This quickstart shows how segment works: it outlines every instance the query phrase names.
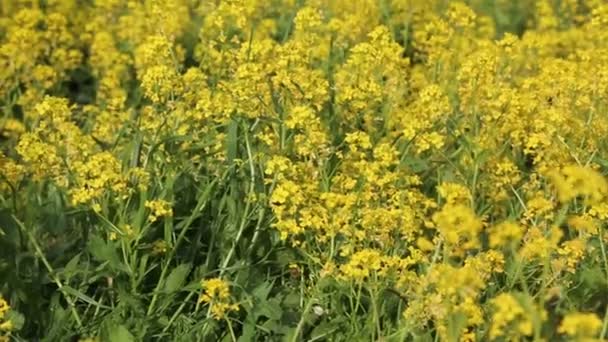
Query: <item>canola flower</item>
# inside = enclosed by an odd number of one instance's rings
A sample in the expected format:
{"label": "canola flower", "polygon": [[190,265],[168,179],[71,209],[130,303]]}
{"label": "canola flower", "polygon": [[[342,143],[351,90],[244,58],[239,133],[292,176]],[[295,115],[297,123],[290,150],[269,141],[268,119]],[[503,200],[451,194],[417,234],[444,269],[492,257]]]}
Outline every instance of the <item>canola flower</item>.
{"label": "canola flower", "polygon": [[559,332],[565,334],[578,341],[595,341],[594,337],[601,328],[602,322],[594,313],[580,313],[576,312],[568,314],[564,317],[558,329]]}
{"label": "canola flower", "polygon": [[170,217],[173,215],[173,211],[169,202],[162,200],[154,200],[145,202],[145,207],[149,209],[150,213],[147,219],[151,222],[155,222],[161,217]]}
{"label": "canola flower", "polygon": [[209,304],[209,309],[214,319],[218,320],[222,319],[231,311],[239,311],[239,305],[232,302],[229,285],[226,281],[219,278],[213,278],[201,281],[201,286],[203,289],[203,294],[199,297],[199,302]]}
{"label": "canola flower", "polygon": [[[437,0],[219,0],[94,0],[0,0],[0,282],[13,307],[0,296],[0,340],[59,340],[63,338],[113,340],[390,340],[394,338],[450,341],[555,340],[601,341],[608,338],[608,235],[605,230],[608,217],[608,117],[608,5],[598,0],[441,1]],[[25,323],[19,321],[16,308],[24,312]]]}
{"label": "canola flower", "polygon": [[5,341],[9,341],[11,331],[14,329],[14,325],[10,318],[7,314],[11,308],[7,301],[6,301],[2,295],[0,295],[0,340]]}

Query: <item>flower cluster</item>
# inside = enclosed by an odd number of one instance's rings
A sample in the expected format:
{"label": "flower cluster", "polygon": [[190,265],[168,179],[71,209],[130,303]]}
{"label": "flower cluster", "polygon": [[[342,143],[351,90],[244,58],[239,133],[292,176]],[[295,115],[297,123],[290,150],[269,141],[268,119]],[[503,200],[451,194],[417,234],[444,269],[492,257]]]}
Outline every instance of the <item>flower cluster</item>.
{"label": "flower cluster", "polygon": [[226,281],[219,278],[212,278],[201,281],[201,286],[203,289],[203,293],[200,297],[199,302],[209,304],[209,309],[214,318],[217,320],[223,319],[228,312],[233,311],[239,311],[239,305],[232,302],[229,285]]}
{"label": "flower cluster", "polygon": [[[5,286],[23,301],[34,279],[53,279],[34,292],[48,295],[51,285],[62,296],[30,305],[34,314],[43,306],[48,313],[65,304],[79,333],[94,333],[117,317],[146,313],[151,329],[134,323],[143,340],[183,331],[186,339],[221,340],[227,337],[203,334],[226,323],[232,335],[262,326],[258,340],[272,340],[289,330],[295,340],[310,332],[313,341],[316,327],[337,327],[324,338],[384,340],[391,336],[456,341],[545,339],[601,340],[607,337],[606,292],[608,234],[608,143],[608,5],[598,0],[531,1],[347,0],[194,0],[0,1],[0,246],[7,246],[9,262],[0,261],[0,284],[8,273],[24,277]],[[0,335],[12,332],[7,303],[0,296]],[[310,319],[305,309],[314,303],[329,313]],[[48,318],[31,323],[30,330],[55,329]],[[268,312],[291,301],[299,303],[277,315]],[[292,330],[276,327],[293,321],[292,312],[300,314]],[[295,263],[290,276],[280,267]],[[192,280],[183,292],[172,289]],[[195,322],[214,317],[201,328]],[[204,274],[221,274],[220,278],[206,279]],[[199,302],[190,301],[203,288]],[[233,330],[232,322],[247,322]]]}
{"label": "flower cluster", "polygon": [[10,318],[7,317],[7,313],[11,310],[10,306],[0,294],[0,341],[9,341],[10,334],[14,327],[13,323]]}

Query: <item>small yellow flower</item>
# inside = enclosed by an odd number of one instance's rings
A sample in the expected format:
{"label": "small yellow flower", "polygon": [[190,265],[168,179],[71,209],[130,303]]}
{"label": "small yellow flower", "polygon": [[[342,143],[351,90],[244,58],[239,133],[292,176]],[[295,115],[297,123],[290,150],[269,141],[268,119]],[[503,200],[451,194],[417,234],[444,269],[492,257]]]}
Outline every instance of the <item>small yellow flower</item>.
{"label": "small yellow flower", "polygon": [[203,293],[199,299],[199,302],[209,304],[212,315],[217,320],[224,318],[226,314],[231,311],[239,311],[239,305],[232,302],[229,285],[226,281],[220,278],[213,278],[201,281],[201,286],[203,289]]}
{"label": "small yellow flower", "polygon": [[434,243],[425,237],[419,237],[416,241],[416,246],[421,250],[427,252],[433,251],[436,247]]}
{"label": "small yellow flower", "polygon": [[9,332],[14,329],[13,323],[10,319],[6,320],[5,319],[6,314],[11,308],[7,301],[4,299],[2,295],[0,295],[0,335],[2,331],[3,332]]}
{"label": "small yellow flower", "polygon": [[608,195],[608,183],[604,177],[598,172],[589,168],[573,165],[575,166],[567,166],[559,170],[554,171],[550,173],[550,177],[557,191],[558,198],[560,202],[565,203],[577,197],[581,196],[589,202],[594,204],[599,202]]}
{"label": "small yellow flower", "polygon": [[442,198],[445,199],[446,203],[451,205],[458,204],[467,204],[471,199],[471,195],[469,189],[463,185],[456,183],[451,183],[445,182],[437,187],[437,191]]}
{"label": "small yellow flower", "polygon": [[590,338],[596,336],[602,325],[601,319],[597,317],[597,315],[593,313],[586,313],[574,312],[576,313],[571,313],[565,316],[558,329],[559,333],[565,334],[571,337],[584,338]]}
{"label": "small yellow flower", "polygon": [[98,203],[93,203],[91,207],[92,207],[93,211],[96,213],[101,213],[102,209],[101,205]]}
{"label": "small yellow flower", "polygon": [[0,320],[2,320],[7,312],[10,310],[10,306],[6,300],[4,299],[2,295],[0,295]]}
{"label": "small yellow flower", "polygon": [[488,232],[489,238],[490,247],[495,248],[503,247],[507,247],[512,242],[518,242],[522,237],[524,232],[524,228],[514,222],[506,221],[491,227]]}
{"label": "small yellow flower", "polygon": [[11,320],[8,320],[1,323],[0,324],[0,331],[9,331],[13,330],[13,324]]}
{"label": "small yellow flower", "polygon": [[543,320],[546,314],[541,309],[538,313],[534,310],[530,311],[525,308],[516,297],[508,293],[502,293],[490,301],[494,307],[494,312],[492,318],[492,325],[490,331],[490,339],[494,340],[502,336],[510,337],[513,340],[518,340],[525,336],[531,336],[533,332],[533,323],[534,315],[538,315]]}
{"label": "small yellow flower", "polygon": [[208,303],[215,299],[224,300],[229,298],[230,294],[229,287],[228,283],[223,280],[219,278],[214,278],[210,279],[201,281],[201,285],[204,289],[204,293],[201,297],[199,301]]}
{"label": "small yellow flower", "polygon": [[115,232],[110,232],[109,236],[109,240],[114,241],[118,239],[118,234]]}
{"label": "small yellow flower", "polygon": [[165,254],[168,250],[168,245],[166,241],[162,240],[156,240],[152,245],[152,254],[155,255],[161,255]]}
{"label": "small yellow flower", "polygon": [[163,217],[173,217],[173,210],[170,203],[166,201],[162,200],[153,200],[151,201],[146,201],[145,206],[146,208],[150,209],[150,213],[147,219],[151,222],[154,222],[158,220],[158,218]]}

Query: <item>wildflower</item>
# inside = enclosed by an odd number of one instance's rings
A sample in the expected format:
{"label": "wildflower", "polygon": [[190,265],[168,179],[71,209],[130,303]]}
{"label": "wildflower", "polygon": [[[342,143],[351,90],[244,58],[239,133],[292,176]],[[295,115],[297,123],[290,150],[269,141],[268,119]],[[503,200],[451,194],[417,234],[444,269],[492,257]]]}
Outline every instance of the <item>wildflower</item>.
{"label": "wildflower", "polygon": [[170,202],[162,200],[149,200],[145,202],[145,207],[149,209],[150,213],[148,217],[148,222],[153,222],[157,221],[161,217],[173,217],[173,210]]}
{"label": "wildflower", "polygon": [[437,187],[437,191],[441,197],[445,199],[446,203],[450,205],[468,203],[471,199],[471,195],[469,189],[462,185],[461,184],[444,182]]}
{"label": "wildflower", "polygon": [[467,206],[461,204],[451,205],[447,204],[438,212],[433,215],[433,220],[437,225],[438,229],[448,244],[466,249],[477,248],[479,245],[479,234],[483,228],[483,223],[475,214],[472,209]]}
{"label": "wildflower", "polygon": [[141,85],[144,91],[144,93],[153,103],[161,103],[172,99],[178,95],[181,90],[181,85],[179,81],[179,78],[174,69],[165,65],[159,65],[148,68],[143,75]]}
{"label": "wildflower", "polygon": [[[116,194],[124,193],[126,189],[126,181],[123,176],[121,170],[121,166],[118,160],[110,152],[102,152],[92,156],[83,162],[78,161],[74,163],[73,168],[76,178],[75,185],[70,191],[73,206],[86,203],[91,203],[93,200],[100,199],[104,193],[111,191]],[[98,209],[98,205],[94,205],[94,209]]]}
{"label": "wildflower", "polygon": [[4,332],[9,332],[14,329],[13,328],[13,322],[9,319],[6,318],[7,314],[11,309],[10,305],[8,303],[1,294],[0,296],[0,337],[2,336]]}
{"label": "wildflower", "polygon": [[553,183],[556,188],[559,200],[563,203],[567,202],[579,196],[583,197],[591,203],[597,203],[605,197],[608,193],[608,183],[601,174],[594,170],[578,166],[567,166],[558,171],[553,171],[550,176]]}
{"label": "wildflower", "polygon": [[270,175],[281,173],[288,170],[291,163],[289,159],[285,157],[281,156],[273,156],[266,164],[265,174]]}
{"label": "wildflower", "polygon": [[524,231],[523,227],[514,222],[506,221],[493,226],[488,229],[488,232],[490,247],[494,248],[508,246],[513,242],[518,242],[522,238]]}
{"label": "wildflower", "polygon": [[565,270],[571,273],[576,273],[576,267],[580,261],[584,258],[586,251],[586,247],[587,241],[583,238],[577,238],[562,243],[560,248],[557,249],[557,253],[565,259]]}
{"label": "wildflower", "polygon": [[533,197],[526,203],[526,210],[523,216],[524,216],[523,222],[536,220],[539,219],[549,220],[553,219],[554,213],[555,204],[549,199],[543,198],[540,194]]}
{"label": "wildflower", "polygon": [[129,174],[132,178],[132,180],[136,185],[137,183],[137,188],[141,191],[145,191],[149,188],[150,182],[150,174],[145,169],[138,167],[134,168],[129,169]]}
{"label": "wildflower", "polygon": [[377,251],[368,249],[355,253],[351,256],[349,262],[340,267],[341,272],[345,278],[357,281],[362,281],[370,276],[374,271],[378,271],[381,269],[382,261],[381,253]]}
{"label": "wildflower", "polygon": [[6,313],[10,310],[10,306],[3,296],[0,295],[0,320],[1,320],[5,317]]}
{"label": "wildflower", "polygon": [[539,259],[540,260],[546,260],[551,254],[557,250],[559,242],[563,235],[562,231],[557,227],[551,227],[548,232],[544,232],[538,227],[531,227],[524,238],[523,246],[522,246],[519,251],[520,256],[527,260]]}
{"label": "wildflower", "polygon": [[591,340],[592,337],[596,336],[602,325],[602,321],[596,314],[588,313],[574,312],[566,315],[563,319],[558,329],[559,333],[567,335],[572,338],[576,338],[577,340],[586,341]]}
{"label": "wildflower", "polygon": [[475,12],[465,4],[461,2],[452,2],[447,12],[448,21],[454,26],[458,28],[464,29],[471,28],[475,22],[476,16]]}
{"label": "wildflower", "polygon": [[167,242],[163,240],[156,240],[152,245],[152,249],[151,253],[156,256],[165,254],[168,250],[169,247]]}
{"label": "wildflower", "polygon": [[491,301],[495,309],[492,318],[492,325],[489,334],[490,339],[494,340],[502,336],[509,336],[513,337],[520,336],[531,336],[533,332],[533,326],[532,313],[527,311],[514,296],[508,293],[503,293],[491,300]]}
{"label": "wildflower", "polygon": [[210,305],[210,309],[214,319],[219,320],[225,317],[226,314],[232,311],[239,311],[239,305],[232,302],[229,286],[227,282],[219,278],[213,278],[201,281],[201,286],[203,289],[203,293],[199,299],[200,303],[205,303]]}
{"label": "wildflower", "polygon": [[15,189],[19,183],[23,178],[25,174],[25,168],[6,156],[0,151],[0,163],[1,167],[0,172],[0,176],[3,178],[0,182],[0,191],[7,191],[12,188]]}
{"label": "wildflower", "polygon": [[25,126],[19,121],[11,118],[5,119],[7,120],[0,121],[0,134],[6,138],[13,137],[17,137],[21,134],[25,132]]}
{"label": "wildflower", "polygon": [[326,277],[330,277],[335,274],[336,270],[336,266],[335,263],[331,262],[328,262],[324,264],[322,269],[319,273],[320,277],[322,278]]}
{"label": "wildflower", "polygon": [[426,252],[432,251],[436,248],[434,243],[428,239],[424,237],[420,237],[416,240],[416,244],[419,249],[423,251],[428,251]]}
{"label": "wildflower", "polygon": [[587,215],[580,215],[578,216],[573,216],[568,219],[568,225],[574,229],[583,233],[589,234],[593,234],[597,232],[597,223],[593,219],[593,218]]}

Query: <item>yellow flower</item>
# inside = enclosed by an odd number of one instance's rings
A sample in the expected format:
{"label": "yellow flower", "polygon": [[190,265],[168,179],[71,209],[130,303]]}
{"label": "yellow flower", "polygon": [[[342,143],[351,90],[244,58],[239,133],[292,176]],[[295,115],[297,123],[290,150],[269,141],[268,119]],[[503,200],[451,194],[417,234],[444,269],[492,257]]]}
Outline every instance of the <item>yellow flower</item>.
{"label": "yellow flower", "polygon": [[17,137],[26,131],[25,127],[23,123],[15,119],[9,118],[8,119],[0,121],[0,134],[5,137],[9,138],[10,137]]}
{"label": "yellow flower", "polygon": [[587,247],[587,240],[583,238],[576,238],[562,243],[561,246],[556,252],[565,259],[565,270],[571,273],[576,273],[576,267],[579,263],[585,256],[586,251]]}
{"label": "yellow flower", "polygon": [[534,320],[543,320],[547,317],[545,311],[537,308],[533,305],[523,306],[520,301],[513,295],[509,293],[502,293],[491,300],[494,310],[492,317],[492,323],[489,334],[490,339],[494,340],[504,336],[508,339],[518,340],[525,336],[531,336],[533,333],[533,324]]}
{"label": "yellow flower", "polygon": [[6,320],[5,319],[6,314],[11,310],[11,308],[7,301],[6,301],[2,295],[0,295],[0,337],[2,336],[2,332],[9,332],[14,329],[13,323],[10,319]]}
{"label": "yellow flower", "polygon": [[[73,206],[74,205],[85,204],[101,198],[104,193],[111,192],[117,195],[126,192],[126,180],[121,171],[121,164],[110,152],[102,152],[94,155],[84,162],[75,162],[73,167],[75,175],[75,186],[70,191]],[[91,205],[97,213],[100,205],[96,203]]]}
{"label": "yellow flower", "polygon": [[0,295],[0,320],[1,320],[5,317],[6,313],[10,310],[10,306],[7,301],[6,301],[2,295]]}
{"label": "yellow flower", "polygon": [[490,247],[494,248],[507,247],[512,242],[518,242],[522,238],[524,231],[523,227],[514,222],[506,221],[488,228],[488,232]]}
{"label": "yellow flower", "polygon": [[0,331],[9,331],[13,330],[14,326],[11,320],[7,320],[3,322],[0,322]]}
{"label": "yellow flower", "polygon": [[483,223],[475,214],[471,208],[465,205],[459,204],[452,205],[447,204],[438,212],[433,215],[433,220],[436,224],[439,231],[449,245],[460,248],[467,249],[477,248],[479,245],[479,235],[483,228]]}
{"label": "yellow flower", "polygon": [[586,313],[576,312],[565,315],[558,329],[558,332],[576,338],[590,338],[596,336],[602,326],[602,322],[600,318],[599,319],[595,313]]}
{"label": "yellow flower", "polygon": [[440,196],[445,199],[446,203],[452,205],[460,203],[461,204],[467,204],[471,199],[471,195],[469,189],[463,185],[456,183],[443,182],[437,187],[437,191]]}
{"label": "yellow flower", "polygon": [[162,240],[156,240],[152,245],[152,255],[161,255],[165,254],[168,250],[169,247],[166,241]]}
{"label": "yellow flower", "polygon": [[563,203],[567,202],[577,197],[582,196],[586,200],[594,204],[599,202],[608,195],[608,183],[602,175],[593,169],[574,165],[575,166],[567,166],[558,171],[554,171],[549,175],[556,189],[559,200]]}
{"label": "yellow flower", "polygon": [[230,311],[239,311],[239,305],[232,302],[229,285],[226,281],[220,278],[213,278],[201,281],[201,286],[203,289],[203,293],[199,299],[200,302],[209,304],[211,312],[214,318],[218,320],[223,318]]}
{"label": "yellow flower", "polygon": [[375,250],[367,249],[353,254],[348,262],[340,267],[340,271],[345,278],[357,281],[362,281],[370,276],[372,272],[379,271],[382,266],[382,257],[380,252]]}
{"label": "yellow flower", "polygon": [[200,301],[208,303],[215,299],[220,300],[224,300],[229,298],[230,294],[229,288],[229,284],[225,281],[219,278],[214,278],[201,281],[201,285],[204,290],[204,294],[201,296]]}
{"label": "yellow flower", "polygon": [[145,202],[145,207],[149,209],[150,213],[147,219],[151,222],[154,222],[158,220],[158,218],[163,217],[173,217],[173,211],[171,203],[164,200],[149,200]]}
{"label": "yellow flower", "polygon": [[476,17],[475,12],[465,4],[461,2],[455,1],[450,3],[449,8],[447,12],[447,16],[450,23],[456,27],[464,29],[471,28],[474,24]]}

